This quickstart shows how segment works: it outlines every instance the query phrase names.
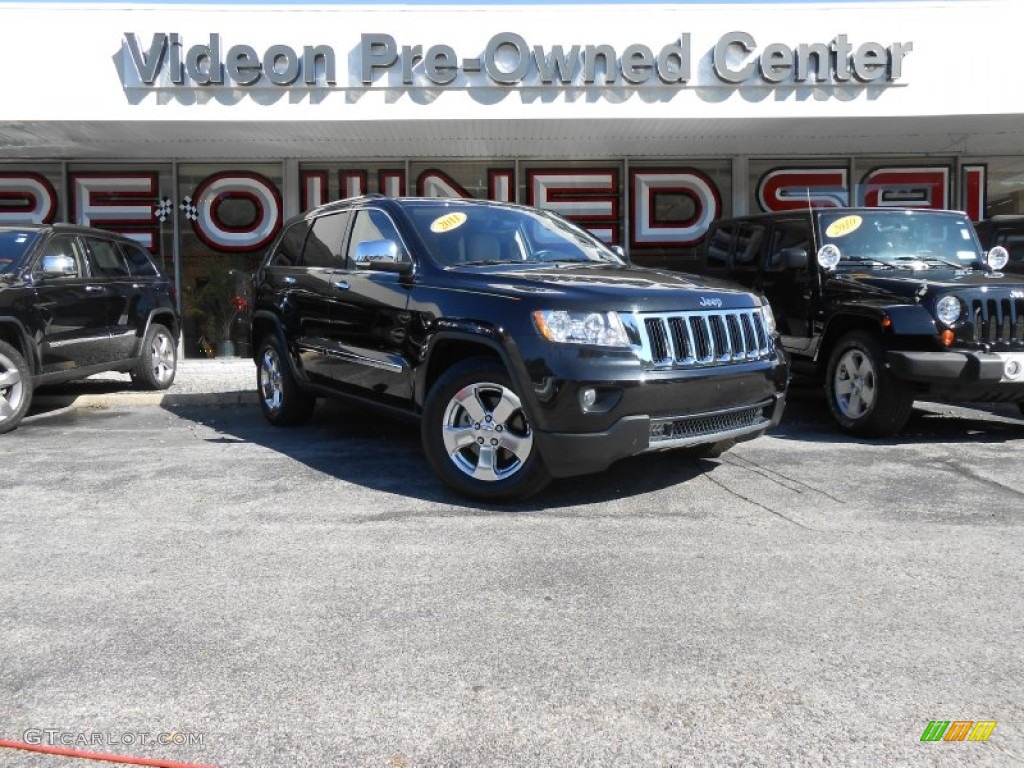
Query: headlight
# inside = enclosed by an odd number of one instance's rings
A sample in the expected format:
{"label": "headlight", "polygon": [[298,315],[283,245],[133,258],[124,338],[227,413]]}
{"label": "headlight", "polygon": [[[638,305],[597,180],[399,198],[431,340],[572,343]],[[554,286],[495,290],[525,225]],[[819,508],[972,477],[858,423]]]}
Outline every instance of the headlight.
{"label": "headlight", "polygon": [[938,320],[950,328],[959,320],[962,310],[961,304],[958,298],[954,296],[944,296],[936,303],[936,316]]}
{"label": "headlight", "polygon": [[533,320],[539,332],[551,342],[589,344],[604,346],[621,347],[629,346],[629,340],[619,315],[615,312],[579,312],[559,310],[547,310],[533,312]]}
{"label": "headlight", "polygon": [[773,312],[766,300],[762,305],[762,312],[765,323],[769,333],[774,333],[776,330],[776,325]]}

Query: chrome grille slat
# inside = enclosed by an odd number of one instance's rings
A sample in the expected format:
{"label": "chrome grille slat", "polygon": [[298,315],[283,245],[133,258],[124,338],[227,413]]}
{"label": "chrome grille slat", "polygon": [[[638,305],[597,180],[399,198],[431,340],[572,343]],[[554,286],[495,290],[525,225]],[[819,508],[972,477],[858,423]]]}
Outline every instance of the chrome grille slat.
{"label": "chrome grille slat", "polygon": [[656,368],[699,367],[737,363],[766,358],[773,353],[773,345],[760,308],[663,313],[636,313],[634,327],[638,329],[640,338],[638,353],[643,361]]}
{"label": "chrome grille slat", "polygon": [[993,299],[975,299],[971,301],[968,315],[973,324],[973,340],[980,343],[1006,346],[1024,344],[1024,299]]}

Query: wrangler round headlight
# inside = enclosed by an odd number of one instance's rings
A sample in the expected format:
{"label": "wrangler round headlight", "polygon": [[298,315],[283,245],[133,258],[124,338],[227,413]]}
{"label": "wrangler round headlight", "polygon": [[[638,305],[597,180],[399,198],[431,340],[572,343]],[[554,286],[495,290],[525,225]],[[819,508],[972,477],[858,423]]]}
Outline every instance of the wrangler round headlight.
{"label": "wrangler round headlight", "polygon": [[952,327],[960,318],[962,311],[962,305],[958,298],[954,296],[944,296],[936,303],[936,316],[938,320],[947,326]]}

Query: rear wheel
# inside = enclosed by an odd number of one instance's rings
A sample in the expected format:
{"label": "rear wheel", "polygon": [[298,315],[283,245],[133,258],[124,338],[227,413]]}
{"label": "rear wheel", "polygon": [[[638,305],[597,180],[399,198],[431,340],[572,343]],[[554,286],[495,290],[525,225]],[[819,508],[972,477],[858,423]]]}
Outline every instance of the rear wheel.
{"label": "rear wheel", "polygon": [[261,341],[257,359],[258,370],[257,375],[258,394],[260,407],[265,417],[270,423],[281,426],[294,425],[308,421],[315,406],[315,397],[303,391],[293,377],[284,352],[275,336],[268,336]]}
{"label": "rear wheel", "polygon": [[33,387],[30,370],[23,356],[10,344],[0,341],[0,434],[12,431],[16,428],[29,408],[33,391]]}
{"label": "rear wheel", "polygon": [[490,360],[477,358],[460,362],[444,373],[432,387],[426,401],[422,427],[422,440],[425,453],[434,470],[446,484],[462,494],[487,501],[509,501],[521,499],[537,492],[549,483],[551,478],[542,460],[527,413],[504,367]]}
{"label": "rear wheel", "polygon": [[854,331],[842,337],[832,351],[825,383],[828,405],[834,418],[842,429],[851,434],[867,437],[884,437],[896,434],[905,426],[913,407],[913,391],[894,379],[885,365],[884,352],[878,341],[865,331]]}
{"label": "rear wheel", "polygon": [[138,365],[130,373],[133,383],[141,389],[154,390],[161,390],[169,388],[173,382],[176,374],[177,353],[174,340],[169,330],[163,325],[153,323],[148,330],[143,343],[141,355]]}

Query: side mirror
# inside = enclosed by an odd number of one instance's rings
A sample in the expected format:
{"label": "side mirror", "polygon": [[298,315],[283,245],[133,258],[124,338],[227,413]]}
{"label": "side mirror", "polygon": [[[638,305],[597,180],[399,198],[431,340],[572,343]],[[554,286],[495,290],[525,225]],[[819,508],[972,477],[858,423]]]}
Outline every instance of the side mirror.
{"label": "side mirror", "polygon": [[806,268],[808,261],[808,253],[804,248],[796,247],[790,247],[779,250],[779,259],[781,268],[786,269],[801,269]]}
{"label": "side mirror", "polygon": [[43,275],[47,277],[64,277],[77,275],[77,268],[75,260],[70,256],[63,254],[49,254],[43,256],[41,266]]}
{"label": "side mirror", "polygon": [[355,266],[359,269],[393,272],[409,272],[412,266],[410,261],[403,258],[403,254],[398,244],[394,240],[379,240],[365,241],[357,244],[354,256]]}
{"label": "side mirror", "polygon": [[828,271],[835,269],[841,258],[841,252],[838,246],[831,244],[827,244],[820,247],[817,253],[817,261],[820,267]]}
{"label": "side mirror", "polygon": [[631,261],[624,248],[620,245],[615,245],[610,247],[611,250],[623,260],[625,264],[630,265]]}

